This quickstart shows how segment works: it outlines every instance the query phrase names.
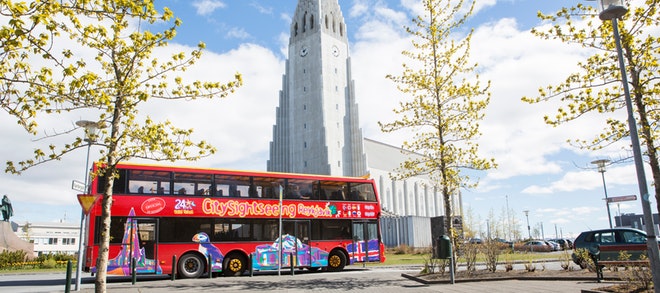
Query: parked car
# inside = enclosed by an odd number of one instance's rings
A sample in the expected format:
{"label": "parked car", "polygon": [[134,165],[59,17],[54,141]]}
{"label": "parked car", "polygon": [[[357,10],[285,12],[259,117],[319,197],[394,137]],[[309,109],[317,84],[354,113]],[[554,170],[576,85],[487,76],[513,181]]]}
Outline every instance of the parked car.
{"label": "parked car", "polygon": [[544,242],[551,247],[552,247],[552,251],[560,251],[561,249],[561,245],[560,245],[556,242],[550,240],[548,240]]}
{"label": "parked car", "polygon": [[483,240],[482,242],[482,239],[478,238],[471,238],[469,241],[469,243],[474,244],[482,244]]}
{"label": "parked car", "polygon": [[[618,260],[620,251],[626,251],[630,256],[631,260],[639,259],[641,255],[645,255],[647,250],[646,243],[646,233],[640,230],[631,228],[614,228],[612,229],[605,229],[582,232],[575,240],[573,246],[574,250],[572,256],[573,262],[583,268],[584,264],[582,260],[575,250],[580,249],[586,249],[590,257],[595,258],[597,254],[600,260]],[[618,246],[615,250],[600,251],[600,246]]]}
{"label": "parked car", "polygon": [[523,244],[523,249],[528,251],[541,252],[547,252],[552,251],[553,248],[544,241],[540,240],[530,240],[532,241],[528,241]]}
{"label": "parked car", "polygon": [[558,238],[554,238],[556,239],[552,239],[548,240],[551,241],[555,242],[559,244],[562,250],[565,250],[572,249],[572,241],[568,239]]}

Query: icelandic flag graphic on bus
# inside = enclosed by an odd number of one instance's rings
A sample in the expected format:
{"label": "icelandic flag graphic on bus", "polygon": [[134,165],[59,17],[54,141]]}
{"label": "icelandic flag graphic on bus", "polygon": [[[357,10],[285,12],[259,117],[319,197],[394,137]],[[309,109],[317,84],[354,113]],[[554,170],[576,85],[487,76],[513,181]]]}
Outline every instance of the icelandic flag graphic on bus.
{"label": "icelandic flag graphic on bus", "polygon": [[367,242],[363,241],[358,241],[347,245],[347,249],[349,253],[350,257],[350,263],[352,264],[356,262],[365,262],[365,257],[367,262],[379,261],[380,257],[379,244],[378,239],[372,239]]}

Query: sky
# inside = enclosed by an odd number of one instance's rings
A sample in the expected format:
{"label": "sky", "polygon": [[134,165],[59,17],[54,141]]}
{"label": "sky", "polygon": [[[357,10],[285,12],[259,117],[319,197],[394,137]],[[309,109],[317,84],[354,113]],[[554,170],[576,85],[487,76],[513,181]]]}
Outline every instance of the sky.
{"label": "sky", "polygon": [[[588,115],[567,125],[552,127],[543,122],[544,115],[554,115],[558,104],[554,102],[531,105],[521,102],[523,96],[535,97],[540,87],[558,83],[575,70],[577,63],[592,54],[588,49],[551,40],[543,40],[530,33],[530,29],[552,25],[538,20],[537,12],[552,13],[579,1],[549,0],[477,0],[474,14],[463,29],[473,29],[471,60],[479,65],[478,70],[482,81],[491,80],[491,100],[481,125],[480,156],[496,159],[499,168],[474,174],[479,180],[479,187],[462,192],[464,213],[470,216],[475,229],[484,233],[487,220],[501,221],[503,213],[508,210],[523,235],[527,235],[526,210],[532,231],[542,229],[544,238],[562,237],[573,238],[582,231],[608,227],[603,178],[590,162],[599,159],[617,160],[630,155],[623,142],[599,151],[580,150],[568,144],[568,139],[589,139],[604,128],[604,116]],[[237,71],[243,75],[244,85],[233,94],[221,100],[144,104],[140,110],[156,119],[168,119],[181,128],[194,128],[194,138],[210,141],[219,151],[212,156],[196,162],[177,162],[175,165],[254,170],[265,170],[287,56],[290,25],[297,0],[164,0],[157,3],[171,9],[182,22],[175,38],[166,49],[155,53],[165,56],[177,51],[189,51],[202,41],[207,45],[202,59],[185,74],[188,80],[228,81]],[[347,26],[354,83],[363,136],[399,147],[413,132],[382,133],[377,122],[390,122],[397,118],[392,111],[405,96],[385,75],[402,73],[401,64],[408,61],[400,53],[411,47],[411,39],[402,28],[421,12],[420,0],[339,0]],[[81,148],[58,161],[36,166],[20,175],[0,174],[0,194],[7,194],[12,201],[16,223],[55,222],[79,223],[81,211],[71,181],[85,181],[87,148]],[[55,140],[60,142],[84,135],[82,130],[70,132],[76,121],[97,118],[87,113],[77,112],[42,121],[39,136],[28,136],[9,116],[0,114],[5,145],[0,151],[0,159],[17,161],[30,158],[33,150],[53,142],[42,138],[46,134],[60,133]],[[626,162],[607,167],[604,177],[608,196],[639,195],[634,163]],[[620,213],[643,213],[638,200],[610,205],[612,219]],[[100,149],[91,146],[90,159],[98,158]],[[150,28],[157,30],[166,27],[157,23]],[[653,182],[647,168],[647,182]],[[615,113],[616,117],[625,117],[625,113]]]}

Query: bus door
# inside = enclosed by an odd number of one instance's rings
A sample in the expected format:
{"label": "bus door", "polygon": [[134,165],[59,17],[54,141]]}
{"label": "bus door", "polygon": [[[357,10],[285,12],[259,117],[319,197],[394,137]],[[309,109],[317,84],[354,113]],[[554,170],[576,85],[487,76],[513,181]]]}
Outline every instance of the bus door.
{"label": "bus door", "polygon": [[353,222],[352,232],[353,236],[353,244],[349,252],[349,256],[351,259],[351,263],[360,262],[369,262],[380,261],[380,241],[378,235],[378,222],[374,221],[360,222]]}
{"label": "bus door", "polygon": [[129,252],[132,257],[130,261],[135,260],[136,273],[141,274],[147,274],[160,273],[158,262],[158,247],[157,239],[158,223],[157,219],[143,218],[133,218],[133,225],[129,225],[132,229],[128,240],[128,248]]}
{"label": "bus door", "polygon": [[287,220],[283,222],[282,232],[283,236],[282,241],[282,254],[283,266],[288,267],[292,264],[297,267],[309,267],[312,262],[310,261],[311,255],[310,253],[311,249],[309,245],[310,243],[310,220]]}

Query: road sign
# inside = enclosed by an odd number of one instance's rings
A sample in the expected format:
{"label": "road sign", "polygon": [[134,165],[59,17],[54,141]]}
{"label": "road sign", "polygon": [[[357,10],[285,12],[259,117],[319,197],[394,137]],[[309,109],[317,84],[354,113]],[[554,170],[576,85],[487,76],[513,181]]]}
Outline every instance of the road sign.
{"label": "road sign", "polygon": [[633,201],[637,199],[636,195],[628,195],[624,196],[612,197],[607,198],[607,202],[609,203],[618,202],[629,201]]}
{"label": "road sign", "polygon": [[76,191],[83,192],[85,192],[85,184],[82,182],[75,180],[73,180],[72,183],[72,189]]}
{"label": "road sign", "polygon": [[85,214],[89,214],[90,211],[92,207],[101,196],[101,194],[78,194],[77,198]]}

